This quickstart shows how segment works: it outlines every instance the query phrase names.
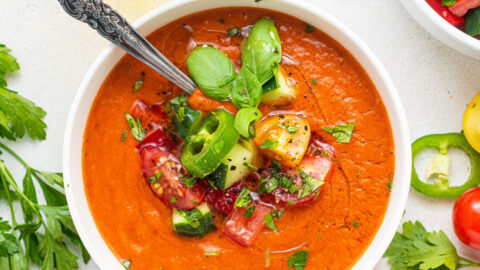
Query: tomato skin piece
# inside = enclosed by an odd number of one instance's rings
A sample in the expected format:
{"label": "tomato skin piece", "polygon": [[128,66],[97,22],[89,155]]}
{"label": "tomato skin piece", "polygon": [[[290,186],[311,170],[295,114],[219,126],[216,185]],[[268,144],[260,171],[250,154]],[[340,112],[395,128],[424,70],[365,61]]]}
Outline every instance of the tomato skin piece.
{"label": "tomato skin piece", "polygon": [[449,10],[455,15],[459,17],[463,17],[468,11],[468,10],[476,8],[480,6],[480,0],[456,0],[455,4],[449,7]]}
{"label": "tomato skin piece", "polygon": [[229,215],[233,212],[234,204],[238,196],[244,185],[242,181],[239,181],[226,190],[216,189],[210,187],[205,196],[205,198],[208,204],[218,211],[224,214]]}
{"label": "tomato skin piece", "polygon": [[273,208],[260,203],[250,204],[249,207],[255,206],[256,207],[251,217],[249,218],[243,216],[245,212],[248,208],[236,208],[232,215],[226,223],[223,230],[224,234],[228,236],[233,240],[243,246],[247,247],[253,244],[256,237],[261,231],[265,224],[264,218]]}
{"label": "tomato skin piece", "polygon": [[447,6],[442,6],[441,4],[441,0],[426,0],[426,1],[430,6],[433,10],[434,10],[443,18],[448,22],[454,26],[456,27],[460,27],[464,25],[465,23],[464,18],[462,17],[458,17],[451,12]]}
{"label": "tomato skin piece", "polygon": [[141,152],[144,147],[149,146],[154,146],[166,148],[167,151],[170,151],[176,148],[176,146],[172,139],[171,139],[163,132],[161,128],[157,128],[148,134],[136,147],[139,152]]}
{"label": "tomato skin piece", "polygon": [[480,187],[476,187],[469,190],[462,194],[457,200],[454,206],[452,216],[455,233],[460,240],[467,245],[473,248],[480,250]]}

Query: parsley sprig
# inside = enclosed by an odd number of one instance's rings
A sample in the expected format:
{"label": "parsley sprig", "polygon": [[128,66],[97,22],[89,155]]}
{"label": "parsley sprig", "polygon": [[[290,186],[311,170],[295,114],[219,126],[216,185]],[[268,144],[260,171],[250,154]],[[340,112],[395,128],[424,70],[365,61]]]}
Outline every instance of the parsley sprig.
{"label": "parsley sprig", "polygon": [[414,270],[419,269],[425,270],[434,269],[448,269],[452,270],[469,266],[480,266],[480,264],[459,256],[455,248],[443,231],[435,232],[427,232],[423,225],[418,221],[414,222],[408,221],[403,224],[403,233],[396,233],[392,242],[384,255],[392,266],[391,270],[410,269]]}

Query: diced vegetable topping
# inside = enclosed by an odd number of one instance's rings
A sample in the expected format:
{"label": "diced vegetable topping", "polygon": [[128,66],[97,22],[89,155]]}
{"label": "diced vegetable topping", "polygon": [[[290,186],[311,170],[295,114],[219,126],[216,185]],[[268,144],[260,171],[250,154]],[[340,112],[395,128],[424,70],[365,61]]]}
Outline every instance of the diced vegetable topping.
{"label": "diced vegetable topping", "polygon": [[172,218],[174,229],[179,235],[192,236],[202,236],[212,231],[216,230],[213,221],[213,217],[207,203],[203,203],[192,210],[188,211],[179,210],[175,209],[173,211]]}
{"label": "diced vegetable topping", "polygon": [[247,188],[243,188],[240,194],[236,200],[234,206],[234,208],[240,207],[243,208],[247,207],[252,202],[252,198],[250,196],[250,190]]}
{"label": "diced vegetable topping", "polygon": [[201,112],[193,109],[189,106],[187,99],[184,95],[180,95],[171,100],[167,104],[167,112],[172,112],[173,124],[178,134],[181,139],[185,139],[190,132],[201,122],[202,116]]}
{"label": "diced vegetable topping", "polygon": [[264,85],[263,90],[263,95],[261,101],[262,103],[269,104],[276,106],[284,106],[289,104],[298,94],[298,90],[295,82],[293,79],[289,79],[285,70],[279,65],[278,68],[275,72],[275,76],[268,82]]}
{"label": "diced vegetable topping", "polygon": [[226,223],[224,229],[224,233],[238,243],[243,246],[250,246],[254,241],[256,237],[260,232],[264,226],[265,222],[264,219],[265,215],[269,214],[272,209],[262,204],[258,203],[254,204],[256,208],[251,217],[244,217],[244,213],[249,209],[247,208],[236,208],[231,216]]}
{"label": "diced vegetable topping", "polygon": [[334,127],[322,127],[322,129],[331,134],[337,139],[337,142],[342,143],[349,143],[351,139],[354,130],[355,124],[353,123],[349,123],[347,124],[341,124],[337,125]]}

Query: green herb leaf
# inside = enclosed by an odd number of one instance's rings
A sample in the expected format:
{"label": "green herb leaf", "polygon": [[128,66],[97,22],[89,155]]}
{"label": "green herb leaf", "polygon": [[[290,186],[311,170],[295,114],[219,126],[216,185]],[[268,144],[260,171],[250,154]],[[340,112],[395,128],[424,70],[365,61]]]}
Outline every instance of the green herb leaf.
{"label": "green herb leaf", "polygon": [[244,162],[243,165],[251,170],[258,170],[259,168],[251,163],[249,162]]}
{"label": "green herb leaf", "polygon": [[242,34],[241,33],[240,29],[236,27],[234,27],[230,29],[227,32],[227,34],[231,37],[238,35]]}
{"label": "green herb leaf", "polygon": [[139,79],[141,80],[136,81],[133,87],[132,92],[134,93],[138,91],[142,86],[144,81],[144,78]]}
{"label": "green herb leaf", "polygon": [[317,82],[315,78],[314,77],[311,81],[313,85],[317,85]]}
{"label": "green herb leaf", "polygon": [[47,234],[43,238],[38,245],[38,249],[39,253],[43,259],[42,269],[54,269],[56,266],[56,269],[69,269],[78,268],[77,260],[77,256],[70,252],[66,246],[60,241],[56,240]]}
{"label": "green herb leaf", "polygon": [[294,126],[289,125],[282,123],[278,123],[278,126],[284,129],[290,134],[295,134],[297,132],[298,128]]}
{"label": "green herb leaf", "polygon": [[256,121],[262,117],[262,115],[260,111],[256,108],[241,108],[237,113],[235,119],[234,126],[241,136],[246,139],[251,139],[255,138],[255,121]]}
{"label": "green herb leaf", "polygon": [[280,220],[283,215],[283,210],[279,210],[281,209],[277,210],[271,210],[271,213],[272,217],[277,219]]}
{"label": "green herb leaf", "polygon": [[195,186],[199,179],[192,176],[187,176],[183,177],[182,183],[186,186],[186,187],[191,188]]}
{"label": "green herb leaf", "polygon": [[39,171],[35,171],[38,172],[49,184],[54,185],[56,184],[61,187],[64,187],[63,177],[63,173],[54,173]]}
{"label": "green herb leaf", "polygon": [[305,22],[304,23],[305,27],[305,31],[306,33],[310,33],[314,31],[315,28],[311,25]]}
{"label": "green herb leaf", "polygon": [[243,188],[236,200],[234,206],[234,208],[240,207],[244,208],[249,206],[252,201],[252,199],[250,196],[250,190],[247,188]]}
{"label": "green herb leaf", "polygon": [[221,51],[211,46],[204,46],[202,47],[198,47],[191,52],[186,61],[189,73],[202,91],[206,95],[214,99],[224,101],[228,100],[228,96],[230,95],[230,88],[226,86],[235,78],[235,71],[232,63],[228,57]]}
{"label": "green herb leaf", "polygon": [[457,269],[457,265],[463,258],[458,256],[455,248],[443,231],[435,232],[427,232],[421,223],[417,221],[415,223],[408,221],[403,224],[403,233],[396,233],[392,242],[384,255],[392,266],[392,270],[399,269],[436,269],[439,267],[444,267],[452,270]]}
{"label": "green herb leaf", "polygon": [[168,102],[166,108],[167,113],[173,114],[173,121],[174,127],[178,134],[184,140],[190,132],[192,130],[201,122],[202,116],[201,112],[191,108],[189,104],[185,95],[179,95]]}
{"label": "green herb leaf", "polygon": [[131,265],[131,261],[129,260],[124,260],[122,261],[122,265],[126,270],[130,270],[129,269]]}
{"label": "green herb leaf", "polygon": [[442,6],[451,6],[455,4],[456,2],[456,0],[442,0],[441,3]]}
{"label": "green herb leaf", "polygon": [[290,268],[294,267],[295,269],[296,270],[303,270],[307,263],[308,259],[308,252],[307,250],[303,250],[297,252],[291,256],[289,258],[288,263],[288,267]]}
{"label": "green herb leaf", "polygon": [[231,96],[232,103],[239,109],[251,107],[257,107],[261,100],[262,94],[262,85],[257,78],[254,73],[249,70],[245,64],[244,64],[235,79],[231,84],[232,91]]}
{"label": "green herb leaf", "polygon": [[265,214],[264,220],[267,227],[276,232],[278,231],[278,230],[274,222],[271,214],[267,214],[266,216]]}
{"label": "green herb leaf", "polygon": [[172,196],[170,202],[170,203],[174,204],[178,201],[176,197],[174,196]]}
{"label": "green herb leaf", "polygon": [[282,56],[282,51],[280,39],[276,28],[273,21],[267,18],[263,18],[256,22],[251,30],[247,39],[242,57],[242,62],[257,78],[261,85],[265,83],[274,76],[273,69],[277,67],[281,60]]}
{"label": "green herb leaf", "polygon": [[278,141],[268,140],[267,140],[258,148],[263,149],[267,149],[265,148],[274,149],[278,146]]}
{"label": "green herb leaf", "polygon": [[256,206],[252,206],[248,208],[247,208],[243,215],[244,217],[249,218],[251,217],[255,210]]}
{"label": "green herb leaf", "polygon": [[320,156],[325,156],[336,162],[336,161],[331,154],[330,154],[326,151],[321,151],[319,155]]}
{"label": "green herb leaf", "polygon": [[127,138],[128,132],[127,130],[123,130],[122,136],[121,137],[121,141],[124,142],[125,142],[126,138]]}
{"label": "green herb leaf", "polygon": [[[5,74],[10,72],[10,73],[20,69],[20,67],[15,57],[14,57],[10,54],[11,50],[4,45],[0,43],[0,79],[4,79],[3,78]],[[6,83],[5,85],[2,86],[6,86]]]}
{"label": "green herb leaf", "polygon": [[337,139],[337,142],[342,143],[349,143],[351,139],[354,130],[355,124],[353,123],[350,123],[346,124],[341,124],[336,126],[332,128],[328,127],[322,127],[322,129],[331,134]]}
{"label": "green herb leaf", "polygon": [[324,182],[316,179],[307,174],[302,171],[301,170],[300,175],[302,178],[303,184],[298,193],[298,199],[304,198],[305,197],[309,195],[313,192],[317,190],[318,188],[324,184]]}
{"label": "green herb leaf", "polygon": [[472,9],[467,12],[465,16],[465,29],[466,33],[472,36],[476,36],[476,35],[480,34],[480,7],[477,7],[479,8]]}
{"label": "green herb leaf", "polygon": [[358,220],[354,220],[353,225],[354,227],[358,228],[359,227],[357,221]]}
{"label": "green herb leaf", "polygon": [[145,137],[145,132],[141,123],[138,117],[137,116],[136,121],[129,113],[125,113],[125,116],[127,120],[129,126],[131,130],[132,134],[138,141],[142,141]]}

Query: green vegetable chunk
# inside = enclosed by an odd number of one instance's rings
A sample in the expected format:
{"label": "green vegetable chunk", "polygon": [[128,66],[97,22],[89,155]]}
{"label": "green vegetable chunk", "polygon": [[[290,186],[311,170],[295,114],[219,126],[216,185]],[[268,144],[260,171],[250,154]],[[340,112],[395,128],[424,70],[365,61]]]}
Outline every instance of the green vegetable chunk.
{"label": "green vegetable chunk", "polygon": [[339,124],[332,128],[328,127],[322,127],[322,129],[331,134],[337,139],[337,142],[342,143],[349,143],[351,139],[354,130],[355,124],[353,123],[349,123],[347,124]]}
{"label": "green vegetable chunk", "polygon": [[181,95],[174,98],[168,102],[166,108],[168,113],[173,113],[173,124],[175,129],[180,137],[180,138],[185,139],[190,132],[201,122],[202,116],[201,112],[191,108],[189,104],[185,95]]}
{"label": "green vegetable chunk", "polygon": [[307,263],[308,259],[308,251],[306,250],[301,250],[290,256],[288,260],[288,267],[291,268],[295,267],[295,270],[303,270],[305,267]]}
{"label": "green vegetable chunk", "polygon": [[255,122],[262,117],[261,112],[256,108],[243,108],[238,111],[236,116],[234,125],[237,131],[238,131],[242,138],[247,139],[251,139],[255,138]]}
{"label": "green vegetable chunk", "polygon": [[476,36],[476,35],[480,34],[480,7],[477,8],[469,10],[465,16],[465,29],[466,33],[472,36]]}
{"label": "green vegetable chunk", "polygon": [[442,6],[451,6],[455,4],[456,2],[456,0],[442,0],[441,3]]}
{"label": "green vegetable chunk", "polygon": [[262,98],[262,86],[255,75],[244,64],[239,73],[231,85],[232,92],[231,95],[232,103],[239,109],[251,107],[257,107],[260,102]]}
{"label": "green vegetable chunk", "polygon": [[242,62],[258,79],[261,85],[265,84],[269,80],[274,76],[273,69],[277,67],[281,60],[282,56],[282,51],[280,39],[276,28],[272,20],[267,18],[263,18],[256,22],[250,32],[246,42],[242,57]]}
{"label": "green vegetable chunk", "polygon": [[[388,258],[392,270],[411,269],[448,269],[452,270],[467,266],[478,266],[480,265],[458,255],[455,248],[443,231],[435,232],[427,232],[423,225],[418,221],[414,222],[408,221],[402,224],[403,233],[396,232],[393,240],[383,257]],[[466,264],[459,263],[462,261],[468,262]]]}
{"label": "green vegetable chunk", "polygon": [[211,46],[205,46],[201,47],[198,47],[192,51],[188,57],[186,62],[189,73],[202,91],[207,96],[217,100],[223,101],[227,101],[230,94],[230,88],[228,84],[235,79],[236,74],[232,63],[228,57],[221,51]]}
{"label": "green vegetable chunk", "polygon": [[213,217],[210,209],[206,203],[202,203],[202,204],[190,211],[186,211],[175,209],[173,211],[172,218],[174,229],[179,235],[190,236],[202,236],[217,229],[214,225]]}

